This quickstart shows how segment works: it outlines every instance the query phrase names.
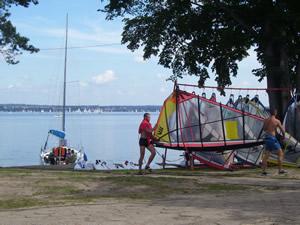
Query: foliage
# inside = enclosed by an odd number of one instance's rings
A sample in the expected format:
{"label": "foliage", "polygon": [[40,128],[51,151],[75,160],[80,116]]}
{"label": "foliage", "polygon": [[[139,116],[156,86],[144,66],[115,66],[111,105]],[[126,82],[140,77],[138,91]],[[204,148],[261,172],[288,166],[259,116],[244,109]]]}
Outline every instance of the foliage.
{"label": "foliage", "polygon": [[18,55],[22,53],[22,50],[28,51],[31,53],[37,52],[39,50],[28,43],[29,39],[27,37],[21,36],[21,34],[17,32],[16,27],[10,22],[9,18],[11,14],[10,14],[9,10],[13,5],[18,6],[28,7],[31,3],[38,4],[38,0],[0,0],[0,52],[3,56],[6,62],[10,64],[15,64],[19,62],[14,58]]}
{"label": "foliage", "polygon": [[[220,87],[231,84],[231,76],[237,75],[239,61],[248,56],[247,50],[254,47],[257,54],[257,58],[263,67],[252,70],[254,74],[261,80],[269,74],[274,78],[274,70],[295,81],[296,65],[299,60],[299,38],[300,24],[299,9],[300,1],[270,0],[167,0],[162,1],[152,0],[110,0],[102,11],[106,13],[108,20],[118,17],[122,17],[125,24],[121,42],[133,51],[143,46],[144,58],[148,59],[152,56],[159,56],[159,64],[172,69],[176,78],[186,74],[199,76],[199,85],[203,85],[205,80],[209,78],[208,69],[212,69],[216,76],[216,80]],[[286,71],[283,71],[280,62],[286,54]]]}
{"label": "foliage", "polygon": [[[182,77],[183,74],[187,74],[199,76],[201,85],[209,77],[207,69],[210,65],[212,70],[221,75],[216,78],[219,84],[230,84],[229,74],[236,76],[237,71],[237,65],[235,61],[247,55],[247,52],[244,46],[239,47],[238,42],[232,43],[233,39],[229,36],[239,33],[239,29],[232,33],[225,27],[220,28],[221,24],[213,23],[216,17],[220,19],[225,15],[218,15],[211,10],[213,6],[210,4],[205,5],[203,12],[201,7],[193,6],[190,1],[149,1],[111,1],[104,9],[108,14],[107,18],[112,19],[118,16],[124,16],[129,15],[134,17],[125,17],[124,21],[125,23],[122,42],[123,44],[127,43],[130,50],[135,50],[144,45],[144,59],[150,58],[152,55],[159,56],[159,64],[172,69],[175,77]],[[237,46],[233,52],[231,52],[231,45]],[[228,40],[226,42],[220,41],[224,39]],[[239,37],[240,41],[245,37]]]}

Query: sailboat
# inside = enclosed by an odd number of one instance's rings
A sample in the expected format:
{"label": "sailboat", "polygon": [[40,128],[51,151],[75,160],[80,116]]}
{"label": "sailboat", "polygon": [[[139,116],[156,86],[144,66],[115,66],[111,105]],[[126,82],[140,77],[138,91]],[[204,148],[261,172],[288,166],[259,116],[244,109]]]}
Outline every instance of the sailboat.
{"label": "sailboat", "polygon": [[[72,166],[79,162],[83,162],[87,161],[87,158],[83,150],[84,149],[78,149],[71,147],[67,145],[66,132],[65,133],[66,128],[65,124],[66,114],[66,86],[67,64],[67,57],[68,35],[68,14],[66,17],[66,32],[65,47],[64,70],[63,94],[62,117],[62,126],[61,130],[51,129],[49,131],[44,145],[41,149],[40,154],[41,164],[44,165],[67,165],[67,164]],[[59,144],[55,147],[48,147],[48,141],[51,135],[59,139]]]}

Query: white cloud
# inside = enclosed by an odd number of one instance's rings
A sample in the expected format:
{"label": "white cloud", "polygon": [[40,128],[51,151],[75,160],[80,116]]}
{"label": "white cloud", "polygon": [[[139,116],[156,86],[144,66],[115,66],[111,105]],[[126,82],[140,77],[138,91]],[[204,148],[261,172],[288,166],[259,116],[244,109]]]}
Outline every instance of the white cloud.
{"label": "white cloud", "polygon": [[[98,23],[93,23],[84,23],[84,29],[79,29],[70,27],[68,31],[68,37],[69,47],[86,47],[81,49],[82,50],[113,54],[129,54],[131,53],[126,47],[121,45],[121,35],[122,31],[121,29],[109,30],[101,28]],[[65,37],[65,32],[66,32],[64,27],[51,27],[47,28],[43,27],[38,27],[32,24],[18,23],[19,26],[34,34],[42,35],[48,38],[57,38],[63,41]],[[39,46],[43,51],[43,48],[47,48],[50,46]],[[55,47],[60,47],[63,42],[58,46],[52,46]],[[141,63],[141,59],[136,59],[140,61]],[[91,46],[90,48],[87,46]]]}
{"label": "white cloud", "polygon": [[[68,47],[85,47],[82,50],[113,54],[130,54],[130,51],[126,47],[121,45],[121,38],[120,33],[116,32],[109,32],[94,28],[93,30],[83,31],[76,29],[69,29],[69,36],[68,40],[69,42]],[[48,29],[43,29],[42,33],[46,33],[48,37],[49,36],[59,38],[63,40],[65,36],[65,30],[60,28],[50,28]]]}
{"label": "white cloud", "polygon": [[[70,28],[68,32],[69,40],[73,42],[76,41],[80,41],[84,42],[91,41],[101,43],[121,43],[121,36],[119,32],[110,32],[95,28],[86,32],[76,29],[72,29]],[[65,36],[65,32],[66,32],[64,28],[48,28],[46,29],[42,29],[41,32],[53,37],[62,38],[66,37]]]}
{"label": "white cloud", "polygon": [[114,71],[110,70],[108,70],[103,73],[96,76],[92,77],[92,81],[97,84],[102,84],[110,82],[117,79],[117,77],[115,75]]}
{"label": "white cloud", "polygon": [[80,81],[79,83],[80,87],[87,87],[88,85],[88,83],[83,81]]}
{"label": "white cloud", "polygon": [[119,32],[109,32],[101,30],[92,30],[89,32],[85,33],[78,30],[72,30],[70,34],[70,37],[81,40],[89,40],[104,43],[121,43],[121,36]]}
{"label": "white cloud", "polygon": [[126,54],[130,54],[130,51],[121,46],[117,47],[113,47],[101,46],[101,47],[85,48],[85,50],[87,50],[97,52],[113,54],[122,54],[122,55]]}
{"label": "white cloud", "polygon": [[7,89],[10,89],[23,87],[22,83],[19,83],[19,82],[15,84],[9,84],[7,87]]}
{"label": "white cloud", "polygon": [[[75,40],[84,42],[91,41],[103,43],[121,43],[122,26],[118,27],[108,28],[103,25],[101,20],[92,20],[88,21],[80,20],[82,21],[78,24],[73,25],[73,24],[70,25],[68,30],[69,40],[71,41]],[[20,21],[16,21],[15,23],[19,29],[23,29],[29,31],[34,34],[40,34],[48,36],[46,37],[64,38],[66,30],[63,22],[61,26],[54,25],[53,21],[45,17],[33,16],[33,19],[29,22]],[[78,29],[79,25],[81,27]]]}
{"label": "white cloud", "polygon": [[44,29],[40,30],[43,32],[41,33],[44,33],[52,37],[56,37],[61,38],[65,37],[65,35],[66,31],[62,29],[58,28],[47,28],[49,29]]}

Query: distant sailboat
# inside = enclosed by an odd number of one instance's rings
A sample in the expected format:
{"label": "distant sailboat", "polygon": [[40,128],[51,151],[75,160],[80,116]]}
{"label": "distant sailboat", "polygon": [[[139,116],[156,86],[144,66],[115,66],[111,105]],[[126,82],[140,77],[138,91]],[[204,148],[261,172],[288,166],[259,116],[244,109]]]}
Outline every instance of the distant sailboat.
{"label": "distant sailboat", "polygon": [[[41,163],[44,165],[62,165],[66,164],[73,165],[79,161],[86,161],[87,159],[85,154],[82,149],[76,149],[67,145],[67,139],[65,138],[66,134],[65,132],[66,104],[66,86],[67,64],[67,56],[68,34],[68,14],[66,17],[66,30],[65,49],[64,72],[63,94],[62,117],[62,130],[57,130],[53,129],[49,130],[46,141],[44,145],[41,149],[40,155]],[[59,145],[55,147],[48,148],[48,141],[50,136],[54,136],[59,138]]]}

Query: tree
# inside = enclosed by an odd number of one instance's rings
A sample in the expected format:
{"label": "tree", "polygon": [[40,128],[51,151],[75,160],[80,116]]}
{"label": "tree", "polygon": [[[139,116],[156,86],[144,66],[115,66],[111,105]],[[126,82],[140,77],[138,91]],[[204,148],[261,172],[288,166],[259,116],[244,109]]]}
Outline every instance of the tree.
{"label": "tree", "polygon": [[[201,87],[209,76],[208,70],[211,69],[219,86],[224,87],[230,85],[232,76],[237,76],[238,70],[238,62],[248,56],[248,50],[253,46],[257,54],[257,59],[262,64],[261,68],[254,68],[253,73],[260,81],[266,77],[268,88],[297,88],[300,92],[300,2],[296,0],[171,0],[110,0],[105,6],[102,11],[106,13],[106,19],[111,20],[118,17],[123,17],[124,26],[122,36],[122,44],[126,44],[129,49],[133,51],[142,47],[144,60],[158,55],[160,64],[173,70],[173,78],[181,77],[185,74],[199,76],[199,84]],[[290,97],[290,92],[269,92],[270,108],[278,108],[281,118]]]}
{"label": "tree", "polygon": [[38,4],[38,0],[0,0],[0,52],[3,56],[6,62],[10,64],[15,64],[19,62],[19,61],[15,59],[17,55],[22,54],[22,50],[28,51],[31,53],[37,52],[39,50],[28,43],[29,39],[23,36],[17,32],[16,28],[9,19],[10,16],[9,9],[12,5],[27,7],[32,3],[34,4]]}

